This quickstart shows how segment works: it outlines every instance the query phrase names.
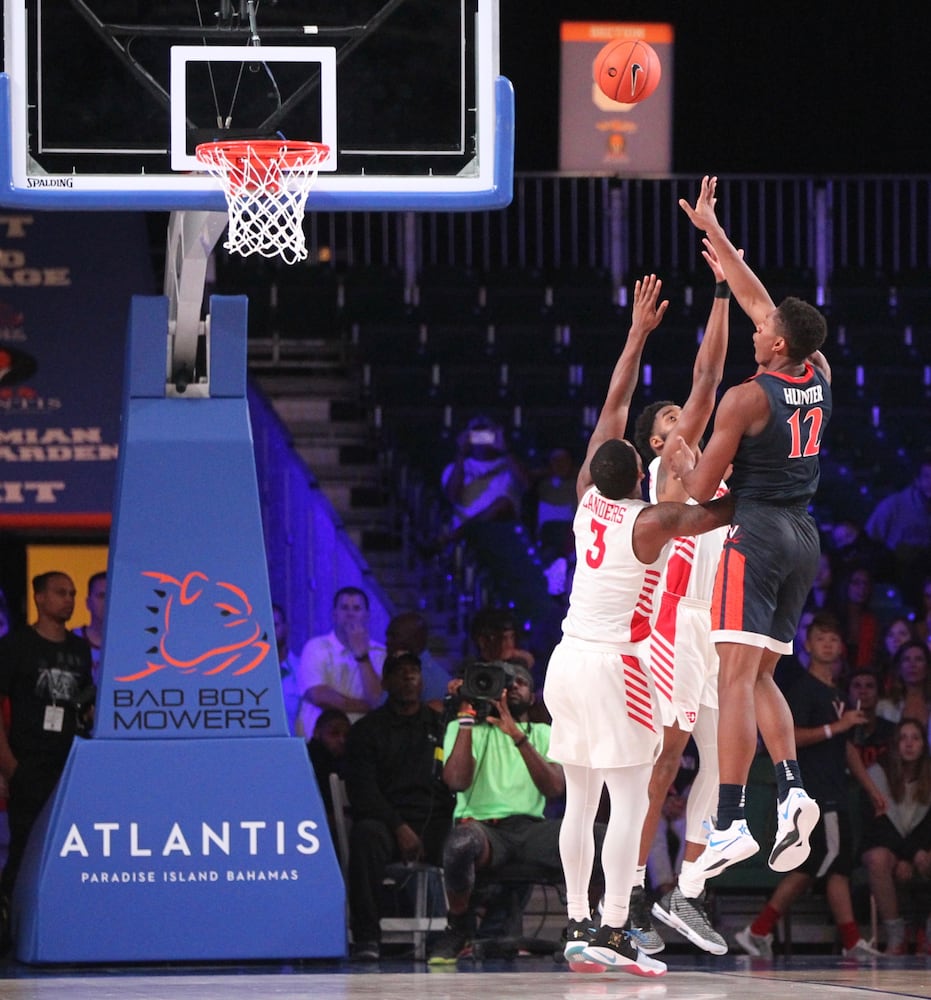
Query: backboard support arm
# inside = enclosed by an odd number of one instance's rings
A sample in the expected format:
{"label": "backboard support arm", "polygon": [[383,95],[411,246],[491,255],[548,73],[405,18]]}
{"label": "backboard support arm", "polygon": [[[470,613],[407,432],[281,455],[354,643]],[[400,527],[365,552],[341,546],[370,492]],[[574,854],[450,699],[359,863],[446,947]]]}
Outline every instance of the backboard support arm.
{"label": "backboard support arm", "polygon": [[[228,223],[228,215],[224,212],[194,211],[173,211],[170,216],[167,239],[164,291],[169,303],[168,318],[166,372],[166,396],[209,396],[209,318],[204,316],[204,295],[208,262],[214,248]],[[198,346],[202,336],[206,347],[206,372],[199,371],[197,364]]]}

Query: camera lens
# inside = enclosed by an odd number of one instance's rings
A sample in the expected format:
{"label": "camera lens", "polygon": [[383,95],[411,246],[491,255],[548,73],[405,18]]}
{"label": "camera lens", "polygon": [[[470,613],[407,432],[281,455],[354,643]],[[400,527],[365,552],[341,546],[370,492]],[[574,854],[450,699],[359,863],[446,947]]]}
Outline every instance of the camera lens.
{"label": "camera lens", "polygon": [[477,671],[472,679],[474,689],[477,693],[488,695],[492,690],[493,678],[489,672],[484,671]]}

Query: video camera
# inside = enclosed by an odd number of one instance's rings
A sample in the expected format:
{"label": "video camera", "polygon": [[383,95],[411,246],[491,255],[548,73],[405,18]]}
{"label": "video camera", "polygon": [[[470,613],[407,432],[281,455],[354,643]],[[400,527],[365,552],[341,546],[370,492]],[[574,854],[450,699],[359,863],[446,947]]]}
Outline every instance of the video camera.
{"label": "video camera", "polygon": [[469,701],[476,710],[476,721],[483,721],[490,716],[497,716],[498,712],[495,704],[503,691],[511,687],[517,675],[514,665],[501,661],[477,661],[466,665],[463,671],[463,682],[457,693],[446,698],[448,716],[452,717],[462,701]]}

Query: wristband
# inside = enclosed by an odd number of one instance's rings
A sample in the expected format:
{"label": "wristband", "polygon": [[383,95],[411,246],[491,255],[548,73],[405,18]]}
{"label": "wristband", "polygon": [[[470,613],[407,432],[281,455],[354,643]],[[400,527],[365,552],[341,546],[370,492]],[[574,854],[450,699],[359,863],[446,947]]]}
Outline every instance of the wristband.
{"label": "wristband", "polygon": [[528,737],[525,733],[521,738],[515,741],[514,744],[515,748],[519,749],[528,742]]}
{"label": "wristband", "polygon": [[465,728],[469,729],[474,727],[476,722],[475,715],[474,713],[465,713],[457,715],[457,720],[461,729]]}
{"label": "wristband", "polygon": [[731,295],[731,291],[727,281],[720,281],[715,284],[714,295],[714,299],[730,299]]}
{"label": "wristband", "polygon": [[825,724],[823,728],[824,729],[825,739],[828,740],[832,739],[834,734],[829,724]]}

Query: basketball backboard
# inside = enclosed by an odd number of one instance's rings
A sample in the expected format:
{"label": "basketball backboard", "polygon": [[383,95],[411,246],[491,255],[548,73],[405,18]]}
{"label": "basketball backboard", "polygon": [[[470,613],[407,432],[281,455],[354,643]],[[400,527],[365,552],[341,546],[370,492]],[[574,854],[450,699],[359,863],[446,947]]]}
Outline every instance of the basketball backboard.
{"label": "basketball backboard", "polygon": [[193,156],[197,143],[226,138],[281,138],[322,142],[331,146],[307,205],[312,209],[470,209],[505,206],[510,201],[513,170],[513,93],[498,71],[498,0],[163,0],[148,5],[125,0],[4,0],[4,69],[0,83],[0,204],[47,209],[107,208],[224,211],[225,202],[217,181],[203,173]]}

